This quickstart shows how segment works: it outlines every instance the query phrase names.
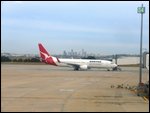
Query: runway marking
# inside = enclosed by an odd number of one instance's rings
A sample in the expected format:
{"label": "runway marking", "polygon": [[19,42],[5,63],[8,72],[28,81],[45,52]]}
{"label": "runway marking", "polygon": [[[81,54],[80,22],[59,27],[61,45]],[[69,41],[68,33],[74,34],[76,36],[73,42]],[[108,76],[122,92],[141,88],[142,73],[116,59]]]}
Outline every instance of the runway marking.
{"label": "runway marking", "polygon": [[84,83],[80,83],[85,85],[88,84],[93,84],[90,82],[86,82]]}
{"label": "runway marking", "polygon": [[73,89],[61,89],[58,91],[65,92],[73,92],[75,90]]}

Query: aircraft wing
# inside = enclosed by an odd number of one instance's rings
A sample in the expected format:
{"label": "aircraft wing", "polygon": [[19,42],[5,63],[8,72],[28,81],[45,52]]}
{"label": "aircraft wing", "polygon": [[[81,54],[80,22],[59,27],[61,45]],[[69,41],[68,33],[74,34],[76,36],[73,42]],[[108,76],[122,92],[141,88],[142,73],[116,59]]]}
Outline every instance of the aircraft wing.
{"label": "aircraft wing", "polygon": [[65,63],[65,64],[75,67],[80,67],[81,64],[75,63]]}
{"label": "aircraft wing", "polygon": [[67,62],[63,63],[69,65],[67,66],[72,66],[75,70],[79,69],[82,64],[74,63],[65,63]]}

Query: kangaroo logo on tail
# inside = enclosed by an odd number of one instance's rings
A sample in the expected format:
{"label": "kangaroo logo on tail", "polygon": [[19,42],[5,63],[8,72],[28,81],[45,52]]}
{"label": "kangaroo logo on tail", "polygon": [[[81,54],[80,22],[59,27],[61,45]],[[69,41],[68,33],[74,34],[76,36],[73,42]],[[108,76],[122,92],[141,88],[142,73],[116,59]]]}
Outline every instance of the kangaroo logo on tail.
{"label": "kangaroo logo on tail", "polygon": [[45,60],[51,56],[48,56],[47,54],[40,51],[40,54],[43,54],[41,56],[45,55],[44,56],[44,58]]}
{"label": "kangaroo logo on tail", "polygon": [[59,60],[55,60],[57,58],[50,56],[50,55],[43,46],[43,45],[39,43],[38,45],[39,47],[40,53],[40,57],[41,57],[43,62],[48,63],[48,64],[58,66],[55,64],[57,63],[55,62]]}

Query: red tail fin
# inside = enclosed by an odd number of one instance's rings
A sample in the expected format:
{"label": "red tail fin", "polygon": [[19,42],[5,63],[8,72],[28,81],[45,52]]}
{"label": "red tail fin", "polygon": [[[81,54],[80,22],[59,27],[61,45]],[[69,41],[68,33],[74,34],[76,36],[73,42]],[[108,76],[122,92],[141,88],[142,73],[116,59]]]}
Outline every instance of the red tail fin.
{"label": "red tail fin", "polygon": [[48,64],[57,66],[56,63],[56,62],[60,62],[57,57],[57,59],[54,57],[50,56],[50,55],[43,46],[43,45],[39,43],[38,46],[39,46],[40,54],[41,59],[42,57],[42,62],[44,62]]}
{"label": "red tail fin", "polygon": [[39,48],[40,52],[46,53],[46,54],[50,56],[49,54],[43,46],[43,45],[39,43]]}

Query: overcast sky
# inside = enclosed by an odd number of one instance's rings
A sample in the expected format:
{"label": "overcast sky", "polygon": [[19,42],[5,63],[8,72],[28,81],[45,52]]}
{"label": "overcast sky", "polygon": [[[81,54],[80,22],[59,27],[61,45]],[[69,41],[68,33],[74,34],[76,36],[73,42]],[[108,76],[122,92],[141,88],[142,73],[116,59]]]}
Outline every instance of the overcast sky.
{"label": "overcast sky", "polygon": [[139,1],[129,2],[115,2],[107,1],[109,2],[99,1],[86,2],[74,1],[66,2],[56,1],[37,2],[21,1],[14,2],[8,1],[10,2],[2,2],[1,5],[1,51],[6,52],[24,54],[38,54],[38,43],[42,43],[46,48],[50,54],[61,54],[64,50],[69,51],[72,49],[78,52],[83,49],[89,53],[104,54],[139,54],[140,38],[140,14],[137,13],[137,7],[140,7],[142,3],[146,7],[146,11],[144,15],[143,30],[143,50],[147,49],[149,52],[149,2]]}

